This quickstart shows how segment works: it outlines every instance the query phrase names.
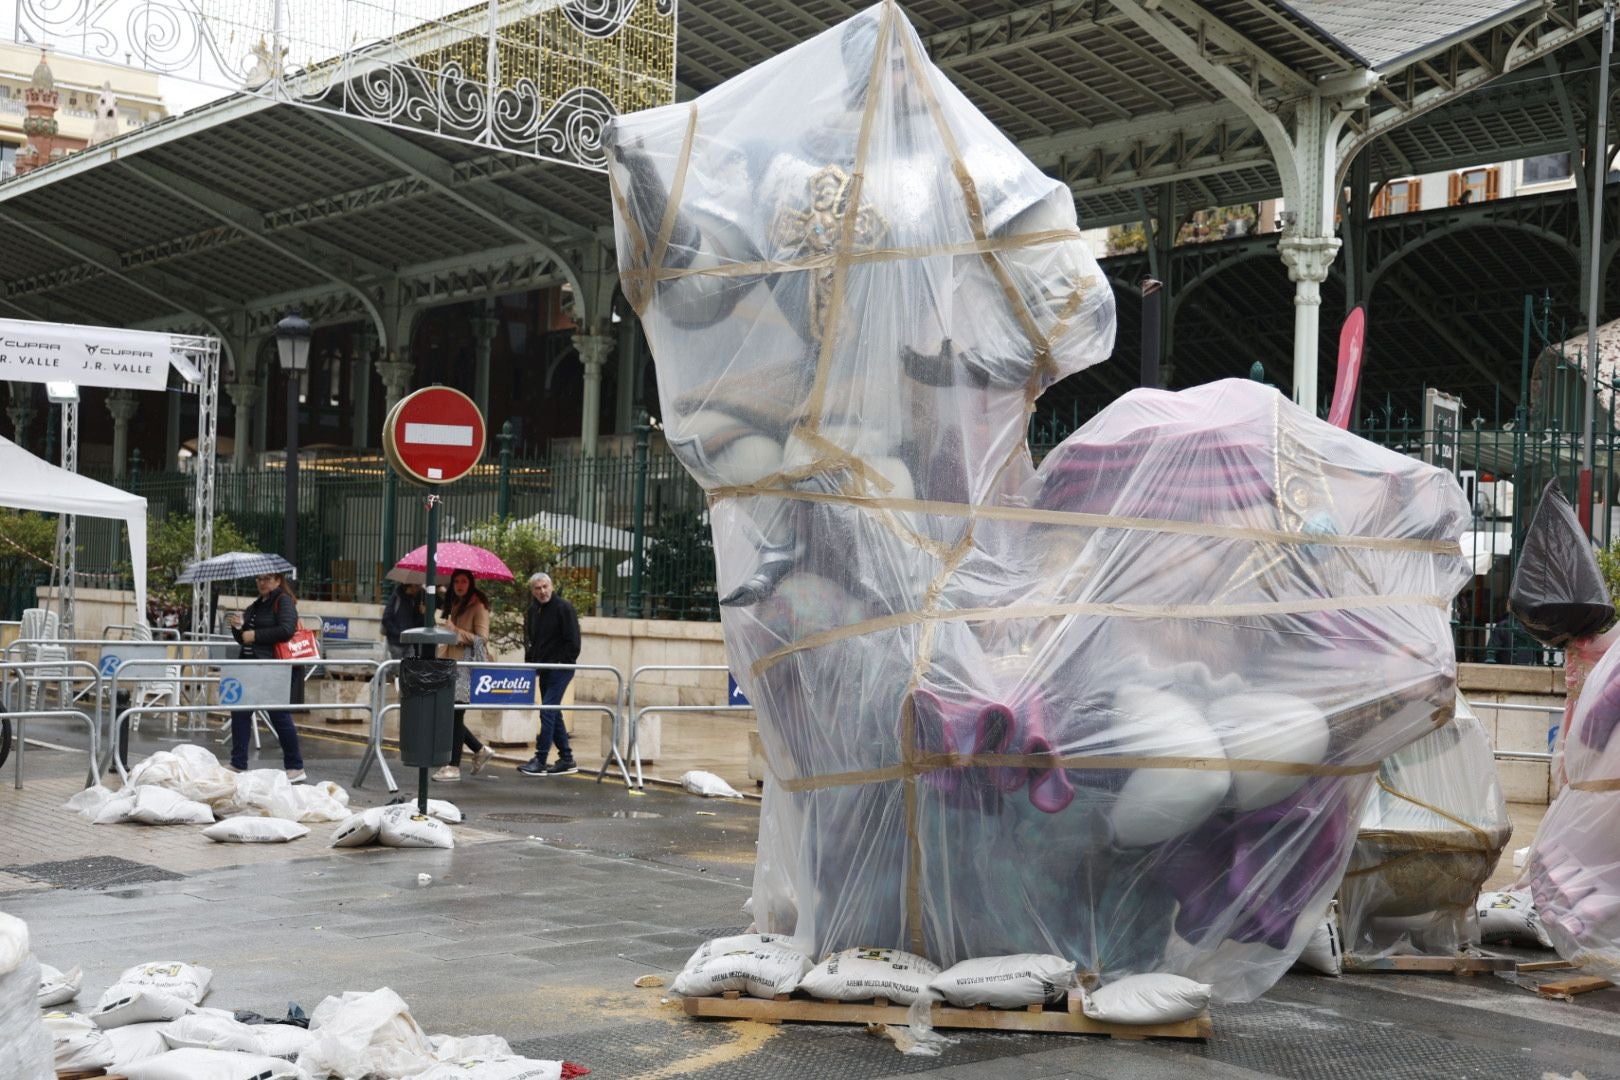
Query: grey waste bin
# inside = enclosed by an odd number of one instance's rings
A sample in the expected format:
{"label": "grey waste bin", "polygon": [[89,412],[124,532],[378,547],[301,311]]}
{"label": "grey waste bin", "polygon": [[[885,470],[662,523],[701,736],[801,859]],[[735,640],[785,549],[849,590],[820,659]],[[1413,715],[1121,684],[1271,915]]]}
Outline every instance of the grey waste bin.
{"label": "grey waste bin", "polygon": [[401,645],[417,646],[416,654],[402,659],[400,671],[400,756],[402,765],[408,768],[433,768],[449,763],[453,746],[454,722],[455,661],[434,659],[437,646],[456,643],[456,636],[452,631],[436,629],[412,629],[401,633]]}

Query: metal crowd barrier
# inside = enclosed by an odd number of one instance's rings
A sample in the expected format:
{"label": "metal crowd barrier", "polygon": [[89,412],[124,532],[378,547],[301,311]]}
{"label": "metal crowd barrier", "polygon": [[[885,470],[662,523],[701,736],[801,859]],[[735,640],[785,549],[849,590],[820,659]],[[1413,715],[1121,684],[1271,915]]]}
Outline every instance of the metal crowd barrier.
{"label": "metal crowd barrier", "polygon": [[[372,729],[377,727],[371,702],[320,702],[295,704],[254,698],[243,679],[230,673],[261,673],[276,669],[290,669],[289,681],[298,675],[297,669],[311,665],[310,660],[209,660],[133,659],[124,662],[111,673],[110,687],[112,700],[116,701],[119,681],[134,669],[137,673],[130,681],[150,681],[150,677],[142,678],[138,673],[147,669],[171,667],[217,669],[219,676],[181,676],[187,680],[219,687],[219,700],[211,704],[193,705],[135,706],[119,712],[110,729],[111,758],[121,778],[127,780],[127,769],[118,750],[120,736],[131,719],[146,715],[170,715],[208,713],[224,711],[268,711],[313,712],[358,709],[373,714]],[[369,661],[353,661],[354,666],[376,667]]]}
{"label": "metal crowd barrier", "polygon": [[[623,717],[626,684],[622,672],[612,665],[572,664],[540,664],[505,662],[457,661],[457,668],[488,670],[601,672],[611,674],[617,683],[614,705],[586,703],[547,705],[542,702],[538,676],[535,687],[535,702],[531,704],[456,704],[456,712],[493,710],[534,711],[549,710],[605,713],[611,718],[613,737],[609,753],[597,774],[599,782],[611,763],[617,761],[628,790],[634,789],[624,758],[618,753],[618,736]],[[386,714],[400,710],[399,702],[384,703],[386,680],[401,664],[401,660],[389,660],[379,665],[372,686],[373,723],[368,745],[353,784],[356,789],[362,787],[374,758],[381,767],[390,792],[397,791],[383,755],[383,722]]]}
{"label": "metal crowd barrier", "polygon": [[[1477,714],[1480,710],[1535,712],[1563,716],[1564,705],[1550,705],[1515,703],[1469,702]],[[1500,761],[1525,761],[1549,763],[1553,760],[1553,754],[1549,751],[1545,752],[1529,751],[1505,751],[1493,748],[1494,759]]]}
{"label": "metal crowd barrier", "polygon": [[[99,709],[101,676],[95,664],[81,660],[44,660],[40,661],[0,662],[0,703],[9,719],[15,723],[15,764],[14,785],[17,790],[23,789],[23,761],[26,744],[24,720],[32,719],[80,719],[86,724],[89,734],[87,786],[93,786],[98,780],[97,763],[99,759]],[[95,717],[82,710],[70,708],[28,710],[13,708],[12,685],[15,679],[18,692],[25,695],[28,681],[27,670],[47,668],[53,673],[50,682],[61,683],[85,681],[95,688],[98,713]],[[61,675],[64,669],[88,672],[83,676]]]}
{"label": "metal crowd barrier", "polygon": [[[644,665],[634,670],[629,681],[627,712],[630,726],[627,748],[631,759],[635,765],[637,788],[644,789],[644,781],[639,752],[639,727],[641,716],[648,712],[667,713],[708,713],[738,711],[754,711],[752,704],[732,705],[647,706],[637,709],[635,703],[635,686],[645,672],[662,671],[730,672],[727,665]],[[614,744],[617,749],[617,729]]]}

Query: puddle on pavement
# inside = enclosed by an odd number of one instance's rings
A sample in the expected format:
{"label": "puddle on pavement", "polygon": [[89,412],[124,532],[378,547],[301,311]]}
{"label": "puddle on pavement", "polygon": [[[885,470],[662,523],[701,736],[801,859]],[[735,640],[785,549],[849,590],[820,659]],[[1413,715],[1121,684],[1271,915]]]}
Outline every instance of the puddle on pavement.
{"label": "puddle on pavement", "polygon": [[660,813],[637,811],[614,810],[604,816],[615,818],[648,819],[658,819],[664,816]]}

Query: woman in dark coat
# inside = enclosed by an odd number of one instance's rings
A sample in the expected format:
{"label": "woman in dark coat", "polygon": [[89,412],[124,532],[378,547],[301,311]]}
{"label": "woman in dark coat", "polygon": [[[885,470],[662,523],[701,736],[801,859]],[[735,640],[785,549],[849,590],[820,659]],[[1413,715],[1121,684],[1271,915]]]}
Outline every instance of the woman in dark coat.
{"label": "woman in dark coat", "polygon": [[[230,616],[231,631],[241,646],[240,659],[276,659],[274,645],[288,641],[298,631],[298,618],[295,599],[285,583],[283,575],[271,573],[257,576],[256,585],[259,596],[242,614]],[[288,710],[266,710],[268,720],[282,748],[285,769],[290,782],[300,783],[306,780],[297,732]],[[252,738],[252,710],[232,711],[231,770],[238,772],[247,770],[249,748]],[[289,704],[303,704],[303,684],[301,668],[293,668]]]}

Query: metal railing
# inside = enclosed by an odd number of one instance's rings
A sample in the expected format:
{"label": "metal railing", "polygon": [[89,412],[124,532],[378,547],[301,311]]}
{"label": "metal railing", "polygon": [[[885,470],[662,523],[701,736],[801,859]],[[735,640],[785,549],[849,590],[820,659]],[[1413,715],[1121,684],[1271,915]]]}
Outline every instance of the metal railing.
{"label": "metal railing", "polygon": [[[538,677],[535,686],[536,701],[532,703],[475,704],[457,703],[454,709],[459,713],[483,711],[526,711],[593,712],[607,715],[612,723],[612,738],[609,753],[604,759],[598,774],[598,782],[613,762],[617,761],[628,790],[635,790],[628,769],[618,750],[618,739],[623,721],[626,685],[622,671],[611,665],[587,664],[540,664],[504,662],[456,661],[457,670],[508,670],[532,672],[559,671],[606,673],[614,678],[616,686],[613,704],[581,703],[548,705],[539,700],[540,690]],[[390,660],[377,665],[370,691],[372,723],[367,746],[353,784],[354,788],[362,788],[374,759],[380,765],[391,793],[397,791],[383,755],[384,717],[400,710],[400,702],[384,702],[390,675],[398,669],[402,661]]]}
{"label": "metal railing", "polygon": [[[751,704],[737,705],[650,705],[637,709],[635,702],[635,691],[638,680],[646,672],[731,672],[727,665],[643,665],[633,670],[627,692],[627,711],[629,727],[627,747],[629,758],[635,765],[637,789],[644,789],[644,778],[639,751],[639,728],[641,716],[648,712],[667,713],[702,713],[755,711]],[[617,730],[613,746],[617,747]],[[598,782],[603,778],[599,771]]]}
{"label": "metal railing", "polygon": [[[27,720],[63,719],[80,720],[86,724],[89,736],[87,786],[94,785],[98,780],[101,674],[96,665],[86,660],[0,661],[0,702],[8,719],[15,724],[15,764],[14,785],[17,790],[23,789],[23,768],[26,743],[25,724]],[[97,704],[97,712],[94,716],[84,710],[67,707],[67,702],[60,702],[62,707],[54,709],[34,709],[14,707],[28,698],[29,670],[49,670],[47,682],[63,686],[63,695],[67,698],[66,685],[84,682],[95,689],[92,695]],[[13,697],[13,680],[21,697]],[[77,677],[69,673],[74,671],[87,673]],[[67,701],[76,700],[79,695],[73,694]]]}
{"label": "metal railing", "polygon": [[[237,711],[265,711],[312,712],[357,710],[372,714],[371,702],[242,703],[215,701],[202,704],[134,706],[118,712],[109,731],[111,765],[115,766],[120,777],[127,783],[128,777],[127,767],[119,750],[120,740],[130,721],[144,715],[189,715]],[[112,697],[116,702],[119,682],[132,669],[164,668],[173,666],[208,669],[201,675],[186,676],[182,669],[181,678],[204,685],[223,686],[226,672],[251,667],[262,670],[270,665],[291,669],[290,679],[299,677],[299,669],[311,666],[309,660],[211,660],[131,659],[123,663],[111,674],[109,686]],[[365,665],[375,669],[378,665],[368,661],[351,661],[355,665]],[[377,727],[374,715],[371,727]]]}

